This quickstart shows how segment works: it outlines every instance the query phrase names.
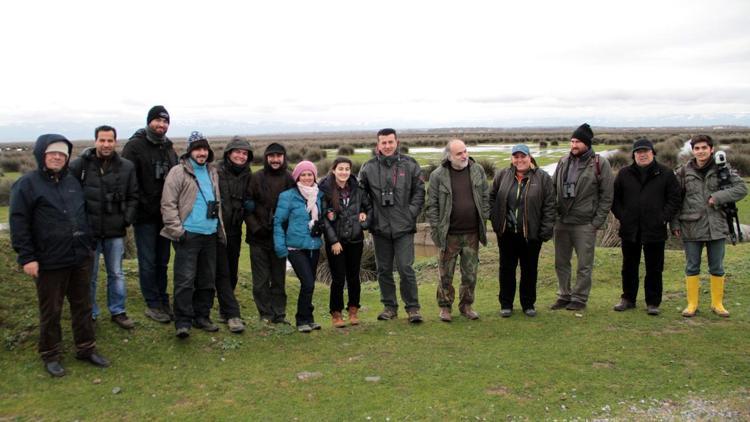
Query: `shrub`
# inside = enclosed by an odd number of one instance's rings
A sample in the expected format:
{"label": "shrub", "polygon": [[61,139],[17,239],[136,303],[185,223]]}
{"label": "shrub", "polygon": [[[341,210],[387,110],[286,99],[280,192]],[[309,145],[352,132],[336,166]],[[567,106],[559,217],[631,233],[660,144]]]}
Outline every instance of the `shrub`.
{"label": "shrub", "polygon": [[617,151],[616,153],[612,154],[607,157],[613,171],[618,171],[618,170],[631,164],[631,157],[628,153],[621,151]]}
{"label": "shrub", "polygon": [[558,146],[559,144],[560,143],[556,140],[552,140],[554,141],[551,141],[551,145],[554,146]]}
{"label": "shrub", "polygon": [[10,197],[10,191],[13,184],[13,181],[6,179],[0,179],[0,206],[8,206]]}
{"label": "shrub", "polygon": [[317,147],[304,147],[300,150],[305,160],[308,160],[314,162],[320,161],[322,159],[326,158],[327,154],[325,150]]}
{"label": "shrub", "polygon": [[337,154],[341,156],[349,156],[354,154],[355,150],[351,145],[341,145],[338,149]]}
{"label": "shrub", "polygon": [[486,174],[488,179],[494,179],[495,174],[497,169],[495,162],[490,159],[486,158],[480,158],[475,162],[483,168]]}
{"label": "shrub", "polygon": [[539,147],[542,148],[546,148],[548,145],[549,144],[545,141],[540,141],[539,143]]}
{"label": "shrub", "polygon": [[408,154],[409,152],[409,144],[405,142],[400,142],[399,145],[399,152],[402,154]]}
{"label": "shrub", "polygon": [[2,157],[0,160],[0,170],[7,172],[21,172],[21,161],[10,157]]}

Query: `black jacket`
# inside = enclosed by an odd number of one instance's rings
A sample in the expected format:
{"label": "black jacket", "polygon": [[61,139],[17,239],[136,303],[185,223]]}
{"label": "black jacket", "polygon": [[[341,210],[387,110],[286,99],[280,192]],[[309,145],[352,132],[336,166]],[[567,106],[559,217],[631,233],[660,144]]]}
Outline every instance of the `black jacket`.
{"label": "black jacket", "polygon": [[178,157],[174,150],[172,141],[165,137],[161,142],[148,133],[147,129],[143,128],[135,132],[123,148],[122,156],[134,163],[138,185],[138,210],[136,218],[136,223],[147,223],[162,224],[162,219],[160,210],[161,196],[165,179],[170,169],[178,164]]}
{"label": "black jacket", "polygon": [[[555,204],[555,194],[552,179],[543,169],[535,168],[528,171],[528,181],[518,205],[518,209],[523,211],[522,223],[524,237],[528,240],[540,241],[544,242],[552,238],[556,215]],[[506,219],[508,206],[508,193],[514,185],[516,169],[511,166],[498,172],[495,177],[490,192],[490,218],[492,226],[498,237],[502,237],[507,225]]]}
{"label": "black jacket", "polygon": [[264,169],[254,174],[251,179],[246,197],[255,202],[255,208],[253,212],[246,215],[245,219],[246,227],[246,243],[253,245],[260,245],[273,248],[273,218],[279,196],[282,192],[296,185],[287,167],[286,159],[281,169],[274,170],[269,166],[267,161],[264,157]]}
{"label": "black jacket", "polygon": [[37,260],[40,270],[50,270],[80,266],[92,254],[93,240],[90,234],[85,208],[84,194],[80,184],[65,168],[58,174],[49,173],[44,166],[44,153],[48,145],[55,142],[66,142],[72,152],[72,144],[62,135],[42,135],[36,141],[34,152],[38,165],[38,170],[25,174],[15,182],[11,190],[10,207],[10,226],[12,246],[18,255],[17,262],[23,265]]}
{"label": "black jacket", "polygon": [[[363,224],[359,220],[359,213],[363,212],[369,215],[371,208],[369,199],[359,187],[356,177],[351,176],[347,182],[350,193],[348,204],[344,204],[339,200],[340,211],[336,212],[333,200],[333,192],[337,187],[334,175],[328,175],[319,185],[319,189],[324,194],[322,207],[325,239],[327,244],[333,244],[338,242],[347,243],[358,243],[364,240],[363,229]],[[329,212],[333,216],[333,220],[329,220]]]}
{"label": "black jacket", "polygon": [[126,159],[122,158],[115,152],[107,166],[102,167],[102,161],[97,156],[94,148],[87,148],[79,157],[70,163],[70,172],[83,186],[86,203],[86,210],[93,235],[98,238],[107,238],[122,237],[126,235],[126,228],[135,221],[138,203],[138,187],[133,163]]}
{"label": "black jacket", "polygon": [[674,173],[668,168],[655,161],[647,168],[647,174],[645,180],[641,182],[639,169],[635,163],[621,169],[615,179],[614,186],[614,198],[612,212],[620,222],[619,236],[624,240],[635,242],[640,232],[642,243],[665,241],[668,237],[667,224],[677,213],[681,204],[681,192],[678,181]]}
{"label": "black jacket", "polygon": [[226,150],[223,161],[217,164],[217,168],[219,177],[219,184],[221,195],[221,205],[225,229],[227,236],[234,235],[239,237],[242,233],[242,226],[244,214],[244,204],[251,180],[252,175],[249,164],[238,173],[232,170],[232,166],[228,163],[227,152]]}

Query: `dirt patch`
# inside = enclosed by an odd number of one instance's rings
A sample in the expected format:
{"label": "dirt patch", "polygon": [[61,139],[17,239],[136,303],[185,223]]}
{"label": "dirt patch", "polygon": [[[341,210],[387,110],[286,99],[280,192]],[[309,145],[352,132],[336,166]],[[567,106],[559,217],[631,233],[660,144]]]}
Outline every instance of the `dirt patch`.
{"label": "dirt patch", "polygon": [[510,395],[510,391],[507,387],[503,386],[494,386],[485,390],[486,394],[491,395],[506,397]]}
{"label": "dirt patch", "polygon": [[610,361],[596,361],[592,363],[592,367],[598,369],[612,369],[615,367],[615,363]]}

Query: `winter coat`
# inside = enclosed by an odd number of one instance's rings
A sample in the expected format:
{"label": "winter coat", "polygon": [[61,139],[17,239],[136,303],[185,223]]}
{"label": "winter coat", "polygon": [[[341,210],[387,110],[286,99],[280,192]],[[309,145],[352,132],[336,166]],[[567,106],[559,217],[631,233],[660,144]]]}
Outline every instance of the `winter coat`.
{"label": "winter coat", "polygon": [[174,150],[172,141],[165,137],[162,142],[155,141],[148,133],[146,128],[142,128],[135,132],[123,148],[122,157],[129,160],[134,164],[138,183],[138,210],[135,223],[144,223],[161,224],[162,218],[160,211],[161,197],[165,180],[168,173],[178,162],[178,157]]}
{"label": "winter coat", "polygon": [[[575,198],[569,199],[564,199],[564,184],[568,165],[572,156],[568,154],[560,159],[554,174],[553,179],[556,194],[557,208],[557,221],[566,224],[577,225],[590,224],[597,229],[601,228],[605,223],[613,201],[613,176],[609,162],[606,158],[597,154],[592,154],[587,160],[583,169],[579,170],[575,190]],[[599,163],[597,168],[597,158]]]}
{"label": "winter coat", "polygon": [[[723,190],[719,190],[719,169],[712,159],[704,176],[697,169],[696,161],[694,158],[675,172],[684,196],[677,217],[673,219],[670,228],[681,231],[681,240],[686,241],[705,241],[725,239],[729,236],[728,223],[722,205],[742,200],[747,194],[747,187],[745,183],[734,171],[730,169],[730,188]],[[708,205],[708,197],[713,197],[715,202],[713,206]]]}
{"label": "winter coat", "polygon": [[[528,181],[518,205],[524,211],[523,222],[523,236],[528,240],[545,242],[552,238],[556,216],[555,203],[555,194],[552,179],[542,168],[532,168],[527,173]],[[490,192],[490,217],[493,228],[499,238],[505,233],[508,208],[507,200],[509,192],[512,188],[516,173],[516,169],[512,165],[497,173],[493,181],[493,185]]]}
{"label": "winter coat", "polygon": [[255,203],[255,209],[245,216],[246,232],[246,240],[247,244],[269,247],[273,247],[274,214],[280,194],[284,191],[295,186],[295,183],[287,169],[286,160],[280,169],[274,171],[264,159],[264,169],[254,174],[251,179],[246,197]]}
{"label": "winter coat", "polygon": [[616,176],[614,183],[614,198],[612,212],[620,222],[619,234],[622,239],[631,242],[636,242],[639,234],[641,243],[662,242],[668,238],[667,225],[675,216],[681,204],[681,190],[673,171],[655,161],[646,168],[647,174],[645,181],[641,182],[641,172],[636,163],[621,169]]}
{"label": "winter coat", "polygon": [[[421,177],[421,166],[412,158],[398,153],[388,157],[378,155],[365,163],[362,167],[359,174],[359,182],[360,186],[368,196],[372,205],[372,212],[369,224],[369,230],[375,235],[395,239],[407,234],[416,232],[416,221],[422,209],[425,199],[425,192],[424,183]],[[392,205],[384,206],[385,201],[392,192]]]}
{"label": "winter coat", "polygon": [[228,161],[226,150],[223,161],[217,164],[217,168],[222,201],[221,208],[227,236],[240,236],[242,233],[242,227],[244,216],[244,210],[243,206],[246,198],[246,194],[249,189],[252,174],[249,165],[238,174],[232,171],[231,165]]}
{"label": "winter coat", "polygon": [[[363,231],[366,227],[367,221],[360,223],[359,214],[363,212],[369,215],[371,208],[369,198],[359,187],[356,177],[351,176],[347,182],[350,193],[349,201],[347,205],[339,203],[340,211],[336,212],[333,202],[333,191],[338,189],[334,175],[329,175],[320,183],[319,188],[323,194],[322,208],[325,215],[321,218],[324,225],[324,232],[326,243],[333,245],[338,242],[349,243],[358,243],[363,241],[364,237]],[[328,213],[332,213],[334,218],[332,221],[328,217]]]}
{"label": "winter coat", "polygon": [[[447,235],[450,228],[450,220],[453,203],[453,196],[450,172],[450,161],[445,159],[441,166],[435,169],[430,175],[426,208],[426,218],[430,225],[431,229],[432,240],[439,249],[445,249]],[[486,246],[487,241],[486,232],[486,221],[489,217],[489,187],[484,169],[471,158],[468,166],[473,198],[478,217],[479,241]]]}
{"label": "winter coat", "polygon": [[[296,186],[281,193],[274,216],[273,241],[275,253],[280,258],[287,257],[289,248],[311,250],[318,250],[321,246],[320,234],[313,236],[309,224],[311,217],[306,208],[307,203]],[[323,193],[319,191],[317,201],[318,212],[319,218],[323,218],[322,205],[322,199]]]}
{"label": "winter coat", "polygon": [[[173,241],[179,241],[185,231],[182,224],[189,216],[199,194],[199,184],[187,154],[180,159],[179,165],[172,168],[167,176],[161,200],[161,213],[163,217],[163,227],[160,234]],[[217,201],[221,201],[221,194],[219,188],[217,169],[209,163],[207,164],[214,195]],[[218,212],[219,226],[217,230],[218,239],[226,245],[226,238],[222,213]]]}
{"label": "winter coat", "polygon": [[94,242],[91,235],[85,210],[85,202],[83,190],[80,184],[69,172],[67,167],[57,174],[53,174],[47,171],[44,165],[44,154],[49,144],[62,141],[68,144],[70,153],[73,145],[61,135],[42,135],[37,139],[34,149],[34,153],[38,166],[37,170],[24,174],[13,184],[11,191],[9,216],[11,243],[18,255],[17,262],[21,265],[36,261],[40,270],[52,270],[80,266],[92,254]]}
{"label": "winter coat", "polygon": [[86,201],[86,210],[94,237],[99,238],[109,238],[124,237],[126,233],[126,228],[135,222],[138,203],[138,188],[134,165],[128,160],[120,157],[115,151],[109,161],[109,166],[102,167],[102,161],[97,157],[95,148],[87,148],[79,157],[70,163],[71,174],[82,184]]}

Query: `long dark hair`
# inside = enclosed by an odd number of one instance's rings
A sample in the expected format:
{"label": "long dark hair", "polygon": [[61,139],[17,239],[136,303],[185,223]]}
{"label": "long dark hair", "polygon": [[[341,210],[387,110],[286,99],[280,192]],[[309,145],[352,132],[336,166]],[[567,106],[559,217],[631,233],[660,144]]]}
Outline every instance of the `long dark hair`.
{"label": "long dark hair", "polygon": [[335,177],[334,171],[339,164],[345,163],[349,165],[351,170],[353,164],[351,160],[346,157],[340,156],[335,158],[331,166],[330,175],[332,178],[331,201],[334,209],[337,213],[341,211],[341,207],[339,197],[338,188]]}

